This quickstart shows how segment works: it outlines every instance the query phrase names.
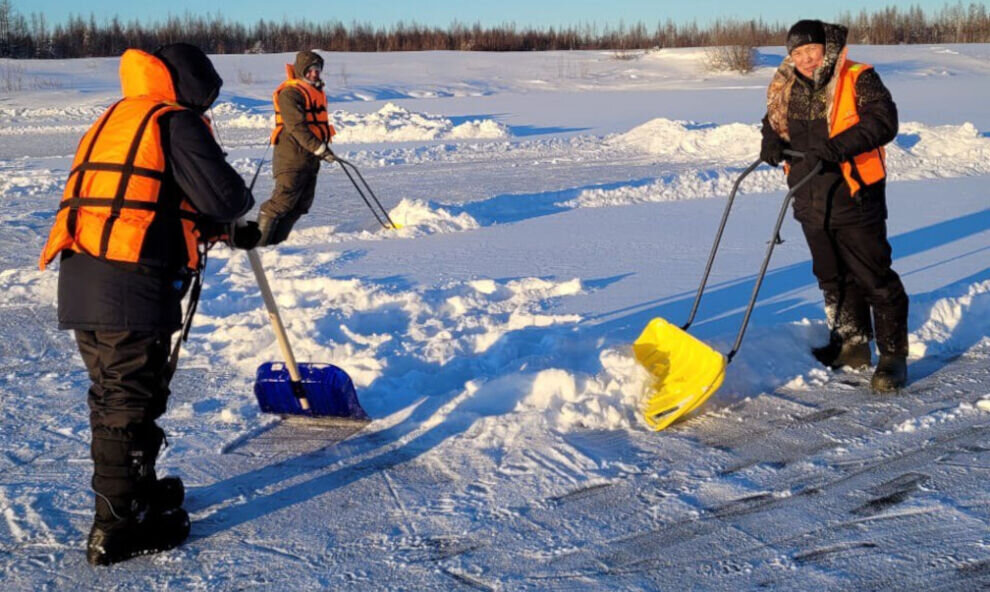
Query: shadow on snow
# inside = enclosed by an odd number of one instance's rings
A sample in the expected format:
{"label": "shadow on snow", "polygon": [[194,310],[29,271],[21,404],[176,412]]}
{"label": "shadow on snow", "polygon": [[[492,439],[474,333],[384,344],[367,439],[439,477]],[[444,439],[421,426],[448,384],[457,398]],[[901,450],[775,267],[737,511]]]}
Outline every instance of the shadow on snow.
{"label": "shadow on snow", "polygon": [[[649,320],[657,316],[678,320],[686,317],[694,297],[693,291],[641,303],[636,307],[612,311],[580,326],[531,327],[503,334],[496,343],[478,355],[459,355],[442,365],[400,356],[397,343],[386,374],[363,391],[362,400],[380,399],[372,406],[380,417],[413,406],[409,416],[394,426],[347,440],[332,448],[311,452],[192,490],[187,506],[191,513],[229,502],[245,491],[257,491],[315,472],[311,478],[218,510],[193,526],[193,539],[205,538],[319,496],[414,459],[451,438],[466,432],[480,417],[506,414],[514,408],[538,371],[556,366],[594,374],[599,368],[598,350],[631,341]],[[807,318],[822,318],[820,303],[807,303],[785,295],[815,284],[810,261],[805,261],[768,272],[752,321],[756,324],[780,324]],[[693,334],[704,339],[736,332],[756,278],[752,275],[708,287]],[[901,258],[917,254],[990,229],[990,208],[891,237],[894,252]],[[966,278],[913,298],[928,309],[912,317],[924,320],[937,298],[962,294],[971,283],[990,279],[990,267]],[[911,363],[912,381],[932,374],[950,362],[952,358],[928,357]],[[964,350],[982,338],[982,332],[959,322],[950,339],[956,349]],[[463,391],[465,377],[489,378],[472,395],[456,400]],[[586,282],[586,286],[603,286],[621,280],[623,275]],[[367,453],[374,455],[347,466],[327,467]],[[417,435],[415,431],[432,420],[438,422]],[[809,368],[815,363],[807,352]],[[402,323],[398,315],[391,322]]]}

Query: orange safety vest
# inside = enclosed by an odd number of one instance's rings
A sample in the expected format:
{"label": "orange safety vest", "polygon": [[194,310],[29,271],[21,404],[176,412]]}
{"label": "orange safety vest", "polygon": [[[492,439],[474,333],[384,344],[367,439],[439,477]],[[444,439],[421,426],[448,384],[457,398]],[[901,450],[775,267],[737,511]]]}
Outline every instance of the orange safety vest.
{"label": "orange safety vest", "polygon": [[[183,196],[177,205],[173,199],[161,199],[160,195],[166,164],[158,120],[167,113],[185,109],[176,103],[150,95],[131,96],[125,91],[125,97],[110,107],[87,132],[80,142],[55,220],[40,259],[42,270],[64,249],[84,253],[104,260],[129,263],[162,264],[141,255],[150,225],[159,215],[180,219],[187,258],[187,267],[198,269],[200,234],[196,224],[200,214]],[[126,74],[142,69],[144,75],[150,70],[157,76],[169,76],[162,63],[160,70],[153,61],[160,63],[156,58],[138,50],[128,50],[122,59],[121,74],[126,89],[143,82],[127,82]],[[170,78],[166,86],[171,89]]]}
{"label": "orange safety vest", "polygon": [[271,144],[276,144],[284,128],[284,123],[278,102],[279,94],[287,88],[295,88],[304,96],[304,113],[310,131],[321,141],[329,144],[336,132],[329,122],[325,92],[304,81],[295,77],[292,65],[286,64],[288,78],[273,92],[273,99],[275,115],[275,127],[270,137]]}
{"label": "orange safety vest", "polygon": [[[855,89],[857,80],[862,73],[872,68],[871,65],[844,60],[837,81],[830,118],[829,138],[831,138],[857,124],[860,120],[857,109]],[[871,185],[885,178],[886,173],[884,148],[880,147],[855,156],[851,160],[840,163],[842,173],[850,189],[850,195],[855,196],[862,186]]]}

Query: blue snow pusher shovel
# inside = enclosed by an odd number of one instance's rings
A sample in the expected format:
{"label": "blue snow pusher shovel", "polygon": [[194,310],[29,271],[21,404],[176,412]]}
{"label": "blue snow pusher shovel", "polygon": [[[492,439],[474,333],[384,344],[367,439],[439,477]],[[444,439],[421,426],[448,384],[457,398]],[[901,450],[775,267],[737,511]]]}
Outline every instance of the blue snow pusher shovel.
{"label": "blue snow pusher shovel", "polygon": [[258,254],[255,250],[248,250],[248,256],[285,361],[264,363],[258,369],[254,389],[261,411],[286,416],[301,416],[311,418],[334,418],[333,425],[338,425],[340,417],[363,422],[371,421],[359,403],[352,380],[345,371],[331,364],[297,363],[293,354],[273,296]]}

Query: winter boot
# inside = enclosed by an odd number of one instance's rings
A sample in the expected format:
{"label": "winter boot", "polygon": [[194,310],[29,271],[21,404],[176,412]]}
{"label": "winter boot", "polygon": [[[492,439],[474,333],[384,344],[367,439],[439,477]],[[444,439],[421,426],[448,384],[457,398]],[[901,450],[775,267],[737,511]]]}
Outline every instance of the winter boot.
{"label": "winter boot", "polygon": [[255,247],[261,247],[276,244],[273,240],[275,232],[277,228],[279,219],[262,211],[259,213],[257,221],[261,236]]}
{"label": "winter boot", "polygon": [[138,556],[166,551],[176,547],[188,537],[190,526],[188,514],[180,507],[161,513],[146,512],[138,516],[124,517],[112,523],[95,522],[89,534],[87,545],[87,561],[93,565],[108,565]]}
{"label": "winter boot", "polygon": [[871,362],[871,352],[869,342],[846,342],[832,340],[824,346],[813,348],[812,352],[814,356],[820,363],[833,369],[837,369],[846,366],[856,369],[869,366]]}
{"label": "winter boot", "polygon": [[146,506],[149,512],[160,513],[181,507],[184,500],[184,485],[179,477],[171,477],[157,478],[155,467],[158,454],[166,440],[164,431],[154,423],[146,426],[139,433],[136,443],[139,450],[131,452],[131,460],[134,464],[134,470],[138,478],[137,485],[137,493],[138,501],[141,506]]}
{"label": "winter boot", "polygon": [[906,357],[886,354],[881,354],[875,371],[871,380],[871,386],[874,391],[878,393],[884,393],[893,392],[902,388],[907,384],[907,372]]}
{"label": "winter boot", "polygon": [[184,485],[180,478],[172,476],[168,476],[157,480],[150,489],[147,494],[148,511],[154,513],[163,513],[175,509],[180,508],[184,500]]}

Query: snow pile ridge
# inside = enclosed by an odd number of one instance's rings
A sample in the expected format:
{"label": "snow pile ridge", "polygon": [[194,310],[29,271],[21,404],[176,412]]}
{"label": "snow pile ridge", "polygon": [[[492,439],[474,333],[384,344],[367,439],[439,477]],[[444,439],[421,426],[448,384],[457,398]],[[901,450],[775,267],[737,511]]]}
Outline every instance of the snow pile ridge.
{"label": "snow pile ridge", "polygon": [[575,428],[608,430],[619,429],[633,429],[642,424],[638,410],[642,401],[643,385],[647,383],[646,373],[630,355],[617,349],[607,349],[598,356],[603,370],[595,377],[582,376],[578,377],[566,370],[555,368],[541,371],[534,376],[519,406],[519,413],[536,415],[546,427],[561,431],[568,431]]}
{"label": "snow pile ridge", "polygon": [[972,284],[963,296],[938,298],[928,306],[921,302],[913,302],[910,325],[919,327],[910,334],[910,353],[912,357],[918,358],[933,354],[959,352],[987,340],[990,333],[990,279]]}
{"label": "snow pile ridge", "polygon": [[222,127],[246,129],[270,129],[274,127],[274,115],[270,115],[254,113],[249,109],[235,103],[229,102],[223,102],[215,105],[211,109],[212,115]]}
{"label": "snow pile ridge", "polygon": [[450,119],[437,115],[412,112],[392,103],[388,103],[378,111],[368,114],[356,114],[338,110],[331,113],[331,121],[338,133],[334,141],[341,143],[361,143],[384,142],[419,141],[441,139],[491,139],[509,137],[508,128],[491,120],[474,120],[455,125]]}
{"label": "snow pile ridge", "polygon": [[400,228],[399,233],[403,236],[410,236],[448,232],[455,232],[479,228],[479,223],[467,213],[463,212],[455,216],[447,210],[425,202],[421,200],[402,199],[399,204],[389,211],[389,216]]}
{"label": "snow pile ridge", "polygon": [[916,122],[901,123],[897,140],[888,146],[889,169],[893,180],[906,180],[987,174],[990,170],[990,137],[986,137],[972,124],[931,126]]}
{"label": "snow pile ridge", "polygon": [[609,144],[636,149],[672,162],[695,162],[699,160],[714,160],[722,162],[748,162],[757,158],[761,137],[759,129],[756,125],[733,123],[724,125],[706,124],[657,118],[612,139]]}

